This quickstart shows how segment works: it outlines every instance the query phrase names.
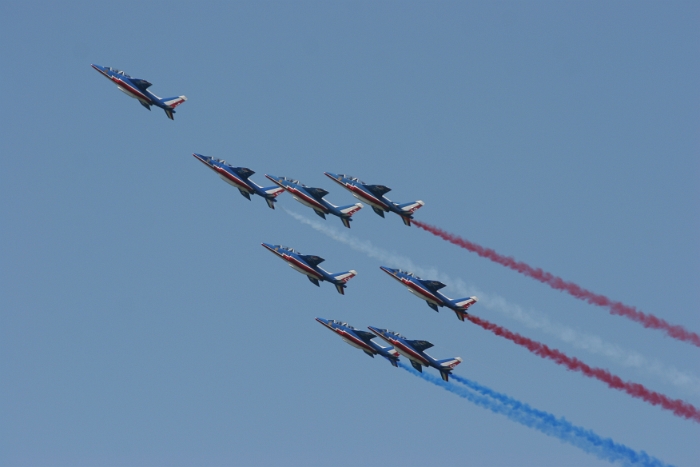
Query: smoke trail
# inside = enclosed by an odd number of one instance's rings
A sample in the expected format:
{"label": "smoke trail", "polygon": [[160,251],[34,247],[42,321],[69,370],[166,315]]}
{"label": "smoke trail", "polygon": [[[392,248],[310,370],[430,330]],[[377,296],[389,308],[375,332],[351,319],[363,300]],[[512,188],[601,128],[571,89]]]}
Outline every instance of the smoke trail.
{"label": "smoke trail", "polygon": [[661,466],[665,465],[662,461],[650,456],[645,451],[637,452],[624,445],[616,443],[611,438],[603,438],[591,431],[574,425],[563,418],[557,418],[551,414],[532,408],[528,405],[479,385],[474,384],[483,395],[479,395],[427,373],[420,373],[403,363],[399,363],[400,367],[412,374],[432,383],[477,405],[498,414],[504,415],[510,419],[527,427],[536,429],[545,434],[577,447],[604,460],[628,464],[652,466]]}
{"label": "smoke trail", "polygon": [[657,360],[651,361],[638,353],[623,349],[618,346],[605,342],[596,336],[582,334],[566,326],[550,322],[546,317],[538,313],[525,311],[519,305],[511,303],[499,296],[488,294],[474,287],[467,286],[463,280],[450,277],[432,268],[424,268],[414,264],[409,258],[375,247],[370,241],[362,241],[345,232],[314,219],[309,219],[297,213],[283,208],[290,216],[325,235],[389,266],[411,271],[420,276],[437,279],[463,296],[477,295],[479,299],[479,306],[504,314],[530,328],[540,330],[579,349],[585,350],[591,353],[604,356],[626,367],[633,367],[661,377],[673,384],[693,393],[700,393],[700,378],[672,367],[668,368]]}
{"label": "smoke trail", "polygon": [[538,356],[549,359],[574,371],[578,371],[589,377],[597,379],[605,383],[611,388],[621,390],[632,396],[643,400],[653,405],[659,405],[665,409],[671,411],[676,415],[700,423],[700,411],[692,405],[681,400],[671,399],[664,395],[648,389],[642,385],[637,383],[625,382],[620,378],[603,369],[591,367],[576,358],[570,357],[555,349],[551,349],[544,344],[537,342],[482,319],[468,314],[467,319],[483,328],[526,348]]}
{"label": "smoke trail", "polygon": [[624,316],[634,321],[641,323],[644,327],[663,330],[670,336],[676,339],[687,342],[700,347],[700,335],[694,332],[686,330],[682,325],[672,325],[664,320],[653,315],[644,313],[631,306],[618,302],[613,301],[602,295],[596,294],[581,287],[574,283],[566,281],[539,268],[534,268],[524,263],[498,253],[492,249],[486,248],[455,235],[433,226],[414,220],[413,223],[418,227],[454,244],[539,281],[557,290],[562,290],[577,298],[592,304],[608,308],[612,314]]}

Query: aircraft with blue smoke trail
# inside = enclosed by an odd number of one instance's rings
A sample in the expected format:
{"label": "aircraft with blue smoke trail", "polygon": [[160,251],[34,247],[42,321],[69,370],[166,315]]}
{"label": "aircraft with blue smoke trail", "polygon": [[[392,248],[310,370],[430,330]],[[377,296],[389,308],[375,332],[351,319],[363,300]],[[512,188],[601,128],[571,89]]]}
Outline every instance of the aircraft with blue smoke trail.
{"label": "aircraft with blue smoke trail", "polygon": [[377,354],[387,359],[393,366],[398,367],[399,357],[399,353],[392,347],[382,347],[371,340],[377,336],[370,332],[359,330],[344,322],[320,318],[316,318],[316,320],[341,337],[348,344],[361,350],[373,358]]}
{"label": "aircraft with blue smoke trail", "polygon": [[319,256],[309,255],[304,255],[291,248],[278,245],[274,245],[266,243],[261,243],[264,247],[284,260],[294,269],[303,274],[315,285],[320,287],[320,281],[326,281],[334,284],[338,292],[344,295],[344,290],[348,281],[357,275],[356,270],[332,274],[317,266],[325,260]]}
{"label": "aircraft with blue smoke trail", "polygon": [[285,190],[277,185],[269,187],[261,187],[248,178],[256,172],[247,168],[241,167],[235,167],[227,163],[223,160],[201,155],[193,152],[193,156],[215,172],[226,182],[238,189],[242,196],[251,201],[250,195],[253,194],[260,196],[265,199],[269,207],[274,209],[277,196]]}
{"label": "aircraft with blue smoke trail", "polygon": [[411,364],[417,371],[422,372],[422,367],[432,367],[438,370],[443,380],[448,382],[451,371],[463,360],[459,357],[437,360],[424,351],[434,346],[431,342],[420,340],[410,340],[396,332],[385,329],[377,328],[370,326],[368,328],[375,334],[394,347],[394,349],[410,360]]}
{"label": "aircraft with blue smoke trail", "polygon": [[468,314],[466,310],[479,300],[476,296],[458,299],[451,299],[438,291],[446,285],[438,281],[428,280],[424,280],[412,273],[383,266],[380,266],[381,269],[395,279],[405,285],[410,292],[427,302],[428,306],[438,312],[438,307],[447,307],[454,311],[458,318],[463,321]]}
{"label": "aircraft with blue smoke trail", "polygon": [[345,226],[349,229],[352,215],[363,207],[362,203],[357,203],[353,205],[341,206],[335,206],[322,198],[329,193],[321,188],[313,188],[302,184],[297,180],[284,177],[278,177],[266,174],[266,177],[290,193],[299,202],[313,209],[315,213],[324,219],[327,214],[331,214],[339,217]]}
{"label": "aircraft with blue smoke trail", "polygon": [[173,120],[174,109],[187,100],[186,96],[181,96],[166,98],[160,98],[147,89],[153,84],[143,79],[134,78],[122,71],[109,67],[105,67],[92,64],[93,68],[115,84],[119,89],[130,97],[137,99],[142,106],[149,110],[152,105],[163,109],[168,117]]}
{"label": "aircraft with blue smoke trail", "polygon": [[348,175],[325,172],[325,175],[351,192],[357,198],[368,203],[379,216],[384,217],[384,212],[393,212],[399,215],[402,219],[405,225],[410,226],[413,212],[425,205],[421,200],[402,204],[394,203],[383,195],[392,190],[384,185],[369,185],[355,177]]}

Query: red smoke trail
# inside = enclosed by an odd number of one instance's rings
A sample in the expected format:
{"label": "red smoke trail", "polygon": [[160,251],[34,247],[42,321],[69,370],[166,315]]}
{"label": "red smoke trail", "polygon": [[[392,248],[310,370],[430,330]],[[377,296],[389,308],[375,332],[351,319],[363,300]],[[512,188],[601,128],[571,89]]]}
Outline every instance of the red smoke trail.
{"label": "red smoke trail", "polygon": [[653,405],[659,405],[664,408],[671,411],[678,416],[700,423],[700,411],[692,405],[681,400],[671,399],[664,395],[648,389],[641,384],[624,381],[620,378],[603,369],[591,367],[576,358],[570,357],[555,349],[551,349],[544,344],[537,342],[482,319],[468,314],[467,319],[483,328],[526,348],[536,355],[552,360],[556,363],[566,366],[570,370],[581,372],[589,377],[595,378],[605,383],[611,388],[621,390],[636,398],[639,398]]}
{"label": "red smoke trail", "polygon": [[624,316],[634,321],[641,323],[645,328],[661,329],[673,338],[687,342],[700,347],[700,335],[690,331],[679,325],[672,325],[656,316],[639,311],[634,307],[613,301],[603,295],[599,295],[585,289],[574,283],[565,281],[539,268],[534,268],[525,263],[500,254],[490,248],[486,248],[438,228],[413,219],[413,223],[418,227],[454,244],[523,274],[544,283],[557,290],[562,290],[577,298],[585,301],[591,304],[609,308],[611,314]]}

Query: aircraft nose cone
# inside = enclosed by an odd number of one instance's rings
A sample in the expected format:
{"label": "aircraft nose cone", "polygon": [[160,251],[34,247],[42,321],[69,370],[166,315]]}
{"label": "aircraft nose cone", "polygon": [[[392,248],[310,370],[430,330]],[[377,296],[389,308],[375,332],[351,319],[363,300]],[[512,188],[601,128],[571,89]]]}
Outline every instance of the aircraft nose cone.
{"label": "aircraft nose cone", "polygon": [[368,326],[368,330],[369,329],[374,333],[380,336],[384,335],[383,334],[383,330],[384,332],[385,330],[373,327],[374,326]]}
{"label": "aircraft nose cone", "polygon": [[393,276],[396,272],[398,270],[390,268],[384,266],[380,266],[380,270],[381,269],[385,272]]}
{"label": "aircraft nose cone", "polygon": [[265,247],[265,248],[269,250],[274,251],[274,246],[272,244],[266,243],[261,243],[261,245]]}
{"label": "aircraft nose cone", "polygon": [[210,157],[201,155],[202,154],[193,153],[192,156],[205,163],[207,163],[207,162],[212,159]]}
{"label": "aircraft nose cone", "polygon": [[337,174],[329,172],[324,172],[324,174],[330,178],[334,179],[338,179],[340,178]]}
{"label": "aircraft nose cone", "polygon": [[319,318],[317,316],[316,321],[317,321],[322,324],[326,326],[328,326],[328,321],[327,319]]}

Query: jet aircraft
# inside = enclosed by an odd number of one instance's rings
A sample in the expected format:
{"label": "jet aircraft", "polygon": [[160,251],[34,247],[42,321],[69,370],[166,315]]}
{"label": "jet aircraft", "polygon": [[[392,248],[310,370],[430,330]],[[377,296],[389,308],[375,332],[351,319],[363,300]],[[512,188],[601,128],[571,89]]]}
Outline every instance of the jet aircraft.
{"label": "jet aircraft", "polygon": [[193,153],[194,157],[219,174],[221,179],[238,189],[242,195],[249,200],[251,200],[250,194],[255,194],[264,198],[270,208],[274,209],[275,198],[285,190],[279,186],[261,187],[248,178],[256,172],[247,168],[241,167],[234,167],[222,160],[199,154]]}
{"label": "jet aircraft", "polygon": [[325,175],[351,192],[357,198],[368,203],[379,216],[384,217],[384,213],[390,211],[399,215],[407,226],[411,226],[412,213],[423,206],[424,202],[420,200],[403,204],[394,203],[383,195],[392,190],[384,185],[369,185],[355,177],[348,175],[325,172]]}
{"label": "jet aircraft", "polygon": [[278,177],[266,174],[266,177],[290,193],[299,202],[313,209],[316,214],[325,219],[325,215],[332,214],[340,218],[344,225],[349,229],[352,215],[363,207],[362,203],[357,203],[353,205],[341,206],[335,206],[322,198],[329,192],[320,188],[313,188],[302,184],[297,180],[290,179],[285,177]]}
{"label": "jet aircraft", "polygon": [[459,357],[437,360],[424,352],[434,345],[428,341],[418,340],[410,340],[403,336],[395,332],[370,326],[369,329],[375,334],[393,346],[395,350],[410,360],[411,364],[417,371],[422,372],[422,366],[436,368],[444,381],[448,381],[449,375],[455,366],[457,366],[463,360]]}
{"label": "jet aircraft", "polygon": [[354,347],[358,348],[373,358],[378,354],[387,359],[393,366],[398,367],[399,353],[391,347],[382,347],[371,340],[377,336],[370,332],[359,330],[346,323],[334,320],[329,320],[321,318],[316,318],[316,320],[340,336],[345,342]]}
{"label": "jet aircraft", "polygon": [[115,84],[123,92],[129,96],[138,100],[143,106],[149,110],[152,105],[163,109],[168,117],[173,120],[174,109],[187,100],[186,96],[182,96],[166,98],[161,98],[152,93],[148,89],[152,84],[146,80],[134,78],[122,71],[108,67],[91,64],[92,67]]}
{"label": "jet aircraft", "polygon": [[325,260],[321,257],[310,255],[303,255],[291,248],[278,245],[274,245],[266,243],[262,243],[263,246],[286,261],[290,267],[307,276],[312,283],[320,287],[319,281],[327,281],[334,284],[337,290],[340,294],[344,294],[344,290],[347,282],[357,274],[355,270],[332,274],[317,266]]}
{"label": "jet aircraft", "polygon": [[467,315],[466,310],[471,306],[478,301],[476,296],[458,299],[450,299],[438,291],[446,285],[438,281],[424,280],[420,278],[412,273],[396,269],[380,266],[381,269],[395,279],[405,285],[408,290],[420,298],[426,301],[429,306],[436,311],[443,306],[452,309],[462,322]]}

